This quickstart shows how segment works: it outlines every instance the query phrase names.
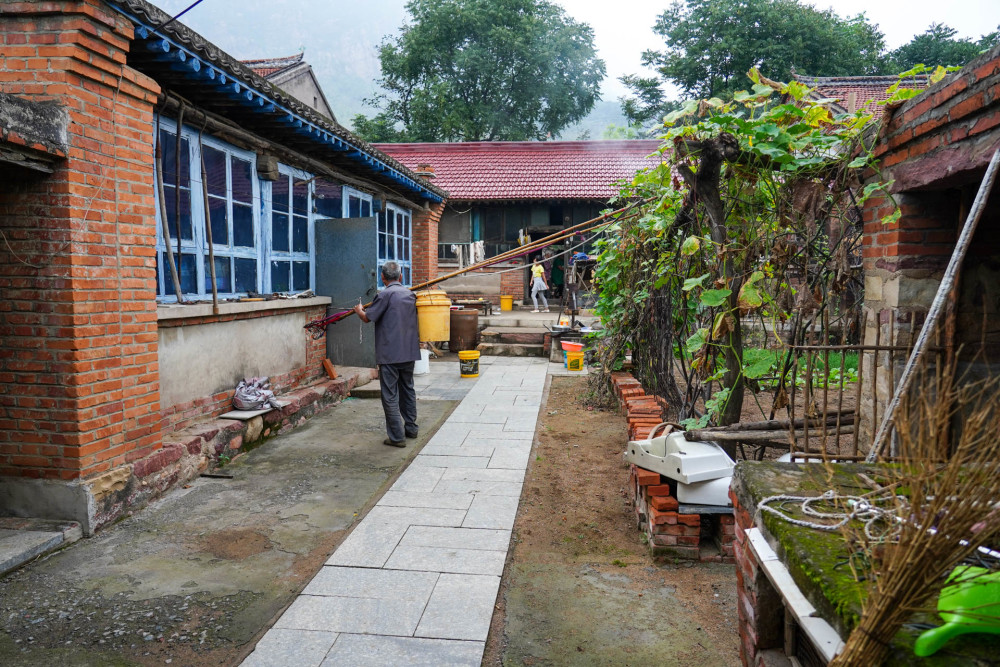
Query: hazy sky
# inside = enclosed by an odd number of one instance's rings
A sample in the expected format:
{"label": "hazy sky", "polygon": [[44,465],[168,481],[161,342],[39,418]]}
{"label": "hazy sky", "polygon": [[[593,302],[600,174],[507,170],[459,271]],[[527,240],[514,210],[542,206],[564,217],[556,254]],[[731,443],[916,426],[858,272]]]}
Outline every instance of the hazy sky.
{"label": "hazy sky", "polygon": [[[618,76],[641,71],[640,56],[645,49],[662,49],[663,42],[652,30],[652,26],[669,2],[642,0],[556,0],[573,17],[594,27],[597,46],[601,56],[607,62],[608,78],[603,86],[605,99],[613,99],[626,92],[617,81]],[[820,9],[832,8],[842,18],[865,12],[870,22],[877,24],[885,36],[888,49],[897,48],[925,30],[933,22],[946,24],[958,31],[958,36],[976,38],[997,28],[1000,23],[1000,0],[885,0],[873,2],[869,0],[829,0],[806,3]]]}
{"label": "hazy sky", "polygon": [[[219,46],[240,59],[288,55],[305,48],[307,60],[314,66],[327,94],[338,108],[351,107],[372,92],[371,81],[379,76],[376,48],[384,35],[396,31],[405,18],[405,0],[363,0],[359,2],[320,0],[269,0],[265,3],[243,0],[207,0],[180,19]],[[614,100],[626,91],[616,79],[623,74],[642,73],[640,60],[643,50],[662,48],[663,43],[652,31],[653,23],[672,0],[556,0],[571,16],[594,27],[598,51],[607,64],[608,76],[603,87],[604,100]],[[958,30],[959,36],[977,38],[996,29],[1000,21],[1000,0],[802,0],[822,9],[831,8],[843,18],[865,12],[871,22],[878,24],[890,49],[898,47],[925,30],[933,22],[944,23]],[[191,0],[151,0],[166,11],[174,14],[191,4]]]}

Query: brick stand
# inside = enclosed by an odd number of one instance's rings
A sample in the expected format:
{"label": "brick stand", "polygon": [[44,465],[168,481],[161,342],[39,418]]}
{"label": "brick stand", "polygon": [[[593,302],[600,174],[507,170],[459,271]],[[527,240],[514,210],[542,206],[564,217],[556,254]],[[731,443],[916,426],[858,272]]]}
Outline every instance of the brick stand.
{"label": "brick stand", "polygon": [[[676,482],[655,472],[629,464],[628,497],[633,506],[639,531],[643,534],[653,557],[673,557],[712,562],[733,563],[734,518],[732,514],[705,514],[683,513],[676,497]],[[648,437],[653,428],[664,420],[666,402],[662,397],[646,394],[641,384],[629,372],[612,373],[612,384],[628,422],[628,436],[630,440],[640,440]]]}

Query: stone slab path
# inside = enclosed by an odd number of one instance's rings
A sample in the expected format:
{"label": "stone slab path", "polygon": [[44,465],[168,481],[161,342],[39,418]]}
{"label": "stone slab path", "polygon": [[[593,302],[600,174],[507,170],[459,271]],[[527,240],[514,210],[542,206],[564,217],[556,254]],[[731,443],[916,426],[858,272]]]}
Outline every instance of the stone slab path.
{"label": "stone slab path", "polygon": [[477,665],[481,663],[530,453],[549,362],[543,359],[482,358],[480,378],[461,380],[455,367],[446,375],[445,364],[431,364],[432,372],[418,380],[419,398],[464,396],[461,403],[384,496],[336,550],[326,564],[258,644],[243,666],[304,665],[434,665]]}

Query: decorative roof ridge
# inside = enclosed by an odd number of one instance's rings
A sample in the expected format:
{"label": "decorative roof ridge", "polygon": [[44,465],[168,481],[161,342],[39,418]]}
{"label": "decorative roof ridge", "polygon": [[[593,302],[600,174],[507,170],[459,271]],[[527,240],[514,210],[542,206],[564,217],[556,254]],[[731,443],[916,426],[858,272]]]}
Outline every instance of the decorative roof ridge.
{"label": "decorative roof ridge", "polygon": [[285,67],[300,63],[304,58],[304,52],[289,56],[279,57],[274,57],[255,59],[246,59],[240,61],[251,68],[276,67]]}
{"label": "decorative roof ridge", "polygon": [[[827,77],[793,74],[793,78],[801,83],[820,84],[829,84],[838,83],[859,85],[872,84],[886,84],[890,85],[900,80],[899,75],[872,75],[850,76],[833,76]],[[920,82],[925,82],[929,81],[929,75],[923,74],[906,77],[904,79]]]}
{"label": "decorative roof ridge", "polygon": [[394,158],[377,149],[336,122],[317,112],[290,96],[273,83],[257,74],[248,66],[179,21],[172,21],[172,16],[145,0],[104,0],[109,4],[152,26],[163,26],[155,33],[174,40],[193,51],[216,67],[243,84],[265,92],[277,102],[305,120],[343,139],[407,175],[436,196],[446,198],[447,192],[417,176],[412,170]]}
{"label": "decorative roof ridge", "polygon": [[485,149],[498,151],[506,149],[519,148],[530,150],[552,150],[570,148],[583,148],[589,150],[618,147],[627,148],[651,147],[655,150],[662,142],[658,139],[637,139],[635,140],[602,140],[582,141],[578,140],[562,141],[483,141],[461,142],[419,142],[377,143],[372,145],[378,148],[389,147],[402,150],[430,147],[434,147],[444,150],[449,150],[469,152]]}

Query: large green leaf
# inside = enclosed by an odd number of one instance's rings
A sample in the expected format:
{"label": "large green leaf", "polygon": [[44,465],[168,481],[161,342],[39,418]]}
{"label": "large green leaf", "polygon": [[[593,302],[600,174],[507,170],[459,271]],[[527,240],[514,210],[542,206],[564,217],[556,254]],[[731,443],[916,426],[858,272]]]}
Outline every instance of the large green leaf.
{"label": "large green leaf", "polygon": [[682,291],[687,292],[695,288],[703,285],[704,281],[708,278],[710,274],[706,273],[702,275],[695,278],[689,278],[685,280],[682,287]]}
{"label": "large green leaf", "polygon": [[732,293],[731,289],[710,289],[702,292],[699,298],[701,304],[710,307],[717,307],[723,305]]}
{"label": "large green leaf", "polygon": [[696,236],[688,236],[683,243],[681,247],[681,254],[685,256],[690,256],[696,253],[701,248],[701,239]]}
{"label": "large green leaf", "polygon": [[709,330],[706,328],[700,328],[691,336],[685,341],[685,349],[690,356],[694,356],[696,354],[707,344],[709,337]]}

